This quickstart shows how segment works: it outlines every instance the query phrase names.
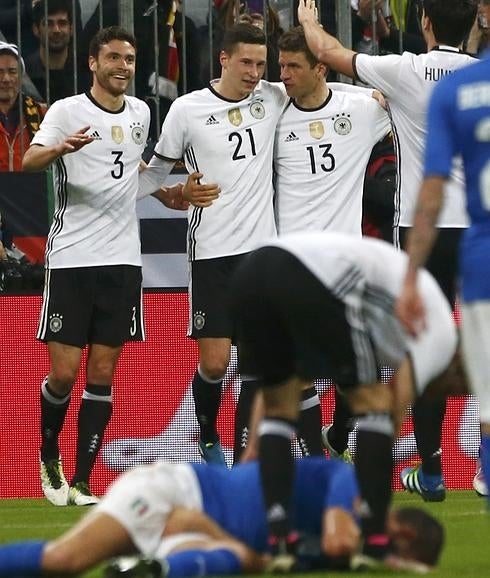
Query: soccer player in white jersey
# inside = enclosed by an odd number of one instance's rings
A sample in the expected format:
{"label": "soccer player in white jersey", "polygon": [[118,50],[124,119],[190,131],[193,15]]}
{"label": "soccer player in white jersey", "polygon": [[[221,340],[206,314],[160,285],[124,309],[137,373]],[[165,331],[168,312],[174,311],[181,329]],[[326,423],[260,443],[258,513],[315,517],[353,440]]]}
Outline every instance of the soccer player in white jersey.
{"label": "soccer player in white jersey", "polygon": [[[46,277],[43,302],[37,337],[47,343],[51,370],[41,385],[41,483],[46,496],[54,505],[89,505],[98,501],[89,488],[89,479],[112,409],[112,379],[124,341],[144,339],[141,292],[141,256],[135,206],[141,157],[147,138],[150,119],[149,107],[142,101],[124,94],[135,73],[135,38],[119,26],[100,30],[90,43],[89,67],[93,74],[93,84],[89,92],[57,101],[49,110],[23,160],[24,171],[40,171],[54,163],[55,212],[46,247]],[[71,391],[79,370],[82,350],[87,343],[89,347],[86,369],[87,379],[78,416],[78,433],[75,471],[69,485],[63,473],[58,440],[70,401]]]}
{"label": "soccer player in white jersey", "polygon": [[[459,47],[467,36],[476,18],[477,0],[424,0],[420,24],[429,50],[426,54],[414,55],[406,52],[401,55],[374,56],[356,53],[342,46],[339,41],[326,33],[318,24],[314,0],[299,0],[298,17],[304,28],[309,46],[317,57],[337,71],[365,82],[381,91],[387,98],[394,126],[395,144],[397,148],[399,176],[399,187],[395,209],[395,240],[404,244],[405,231],[412,225],[417,193],[422,177],[423,148],[426,135],[426,113],[430,95],[437,81],[457,69],[474,62],[473,58],[461,52]],[[439,501],[446,499],[441,464],[441,436],[445,407],[445,401],[420,398],[413,407],[414,432],[422,465],[401,471],[401,480],[404,487],[420,494],[424,500]],[[468,225],[464,199],[464,180],[460,162],[455,164],[445,188],[446,201],[437,223],[440,234],[427,265],[440,285],[449,301],[454,305],[457,287],[457,251],[461,232]]]}
{"label": "soccer player in white jersey", "polygon": [[462,344],[470,383],[480,402],[481,439],[480,460],[486,484],[476,476],[473,485],[480,494],[487,495],[490,478],[490,378],[488,355],[490,344],[490,157],[490,56],[487,52],[481,62],[458,72],[446,79],[434,90],[428,114],[428,138],[425,156],[425,176],[421,189],[413,228],[409,235],[407,248],[410,258],[404,289],[398,304],[398,312],[407,329],[416,335],[423,326],[426,313],[417,291],[417,270],[426,260],[437,233],[435,226],[438,217],[444,206],[444,185],[449,176],[455,154],[462,154],[465,169],[467,202],[471,223],[463,236],[461,247],[462,313]]}
{"label": "soccer player in white jersey", "polygon": [[[192,204],[188,216],[188,256],[190,264],[190,283],[189,290],[190,314],[188,335],[198,340],[199,364],[193,379],[192,387],[200,431],[199,448],[204,461],[225,464],[216,428],[216,422],[221,396],[222,380],[227,369],[234,330],[229,307],[229,282],[231,274],[245,254],[276,233],[273,208],[272,168],[273,138],[276,125],[287,99],[283,86],[262,81],[266,60],[266,40],[262,30],[250,24],[237,24],[226,31],[220,58],[222,69],[221,77],[206,88],[183,96],[174,101],[163,124],[161,135],[147,169],[142,175],[142,181],[148,181],[146,187],[142,185],[139,194],[144,195],[160,184],[178,159],[183,158],[189,172],[194,174],[197,186],[186,192]],[[221,192],[218,198],[197,183],[199,178],[219,185]]]}
{"label": "soccer player in white jersey", "polygon": [[[280,236],[248,256],[236,271],[233,285],[234,309],[237,320],[238,341],[242,352],[241,369],[262,375],[264,386],[265,416],[258,428],[262,446],[274,446],[274,459],[260,462],[266,506],[286,525],[293,525],[289,509],[294,467],[290,451],[291,425],[297,420],[301,390],[315,379],[328,377],[335,381],[347,397],[358,424],[357,447],[355,463],[362,497],[361,518],[365,555],[382,560],[388,550],[385,522],[391,495],[393,439],[402,422],[407,405],[427,389],[434,391],[434,380],[446,369],[455,354],[457,338],[449,304],[433,277],[426,270],[420,273],[421,294],[427,311],[426,327],[416,340],[404,331],[394,312],[394,305],[402,285],[407,256],[384,241],[339,233],[321,232]],[[294,526],[289,532],[285,551],[278,553],[277,562],[291,562],[293,558],[287,548],[295,543]],[[397,369],[393,384],[382,383],[379,372],[385,364]],[[278,434],[279,424],[283,430],[281,438]]]}
{"label": "soccer player in white jersey", "polygon": [[[275,210],[278,235],[299,231],[336,231],[361,236],[363,187],[366,168],[373,146],[391,130],[391,124],[387,113],[372,96],[372,91],[346,85],[326,85],[327,67],[316,59],[307,46],[302,27],[295,27],[284,33],[278,41],[281,77],[290,101],[279,121],[275,137],[274,160]],[[343,397],[336,389],[333,424],[324,427],[320,437],[321,416],[320,403],[316,390],[314,386],[303,392],[297,434],[303,454],[316,455],[323,450],[322,441],[332,455],[350,459],[347,447],[350,414]]]}

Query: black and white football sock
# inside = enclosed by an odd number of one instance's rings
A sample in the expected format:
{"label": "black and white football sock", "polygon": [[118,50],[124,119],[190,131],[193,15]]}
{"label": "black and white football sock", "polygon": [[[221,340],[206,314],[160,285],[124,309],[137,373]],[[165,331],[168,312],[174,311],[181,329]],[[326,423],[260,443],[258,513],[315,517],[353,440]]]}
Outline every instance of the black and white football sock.
{"label": "black and white football sock", "polygon": [[300,404],[300,410],[297,428],[297,439],[303,456],[324,456],[324,451],[321,436],[321,432],[322,418],[320,400],[316,389],[313,385],[302,392]]}
{"label": "black and white football sock", "polygon": [[49,386],[48,377],[45,377],[41,385],[40,405],[41,407],[41,447],[40,452],[42,461],[46,463],[59,457],[59,446],[58,441],[59,435],[62,429],[71,398],[71,393],[61,397],[56,394]]}
{"label": "black and white football sock", "polygon": [[112,414],[112,389],[110,385],[100,385],[86,384],[83,394],[78,416],[78,432],[75,473],[71,482],[71,486],[78,482],[84,482],[88,483],[91,472],[102,443],[104,433]]}
{"label": "black and white football sock", "polygon": [[391,487],[393,467],[392,451],[394,435],[394,427],[391,415],[387,413],[369,413],[358,418],[357,444],[355,466],[360,489],[362,503],[361,508],[361,529],[364,541],[364,553],[380,560],[386,555],[389,541],[385,527],[387,514],[391,499]]}
{"label": "black and white football sock", "polygon": [[199,365],[192,380],[192,390],[195,406],[195,411],[200,430],[200,440],[206,443],[214,443],[219,440],[216,426],[217,418],[221,401],[222,379],[214,380],[205,375]]}
{"label": "black and white football sock", "polygon": [[261,380],[251,378],[246,376],[242,376],[242,383],[235,412],[234,448],[234,464],[239,462],[242,454],[248,444],[250,429],[250,420],[256,395],[262,385]]}

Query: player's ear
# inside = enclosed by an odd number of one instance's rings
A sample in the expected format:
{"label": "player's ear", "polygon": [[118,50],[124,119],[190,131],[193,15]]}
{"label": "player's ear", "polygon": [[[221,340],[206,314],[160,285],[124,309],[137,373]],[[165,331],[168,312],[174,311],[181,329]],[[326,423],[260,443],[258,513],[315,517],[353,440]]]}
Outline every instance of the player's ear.
{"label": "player's ear", "polygon": [[97,61],[96,60],[93,56],[89,56],[88,64],[89,66],[90,71],[93,72],[96,70]]}
{"label": "player's ear", "polygon": [[221,50],[219,57],[220,63],[222,67],[226,67],[225,66],[228,61],[229,57],[228,53],[223,50]]}

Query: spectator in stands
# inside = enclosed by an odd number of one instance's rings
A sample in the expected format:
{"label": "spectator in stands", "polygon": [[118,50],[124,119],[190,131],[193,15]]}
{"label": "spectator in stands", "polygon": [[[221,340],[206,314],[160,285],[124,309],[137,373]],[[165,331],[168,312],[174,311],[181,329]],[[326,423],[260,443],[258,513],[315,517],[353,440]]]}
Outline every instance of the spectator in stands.
{"label": "spectator in stands", "polygon": [[[386,53],[399,53],[406,50],[415,54],[426,52],[427,46],[423,36],[420,22],[421,10],[420,0],[409,0],[404,2],[401,11],[397,2],[389,2],[387,7],[385,0],[374,0],[377,24],[376,31],[378,38],[380,51]],[[352,24],[353,28],[353,44],[359,52],[365,52],[360,48],[365,45],[372,47],[372,10],[373,0],[359,0],[353,3],[354,7]]]}
{"label": "spectator in stands", "polygon": [[46,106],[34,101],[31,97],[23,95],[21,91],[22,77],[25,70],[23,59],[19,56],[17,45],[0,42],[0,171],[21,171],[24,152],[28,149],[31,139],[37,130],[46,110]]}
{"label": "spectator in stands", "polygon": [[[136,37],[154,38],[154,19],[157,19],[158,49],[158,61],[156,61],[155,42],[142,43],[139,50],[141,64],[136,76],[136,94],[146,99],[152,110],[152,121],[160,127],[172,103],[179,95],[199,89],[203,87],[201,76],[201,55],[204,51],[199,32],[192,19],[183,15],[181,2],[177,0],[160,0],[156,3],[147,2],[148,9],[144,10],[139,6],[135,6],[134,21]],[[160,119],[156,118],[155,111],[158,97]]]}
{"label": "spectator in stands", "polygon": [[33,31],[38,41],[38,47],[36,51],[26,58],[26,68],[27,72],[43,99],[50,104],[55,101],[82,91],[87,87],[86,63],[77,72],[77,83],[75,84],[75,69],[72,48],[73,27],[72,6],[71,0],[47,0],[47,18],[46,16],[46,1],[40,0],[35,3],[32,11],[33,21]]}
{"label": "spectator in stands", "polygon": [[21,42],[20,49],[21,53],[25,55],[30,53],[36,49],[36,40],[33,34],[30,26],[32,21],[32,0],[4,0],[0,0],[0,40],[4,40],[10,43],[18,43],[17,27],[18,19],[18,4],[20,4],[21,36]]}

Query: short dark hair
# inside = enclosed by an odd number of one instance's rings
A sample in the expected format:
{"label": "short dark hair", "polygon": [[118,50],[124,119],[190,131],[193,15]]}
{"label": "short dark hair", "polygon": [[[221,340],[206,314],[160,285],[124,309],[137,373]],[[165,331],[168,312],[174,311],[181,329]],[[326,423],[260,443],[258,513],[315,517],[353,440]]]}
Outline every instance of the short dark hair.
{"label": "short dark hair", "polygon": [[246,23],[238,23],[228,28],[224,35],[222,49],[229,54],[232,54],[235,50],[237,44],[242,43],[247,44],[266,45],[266,38],[262,29],[252,24]]}
{"label": "short dark hair", "polygon": [[47,4],[47,12],[48,16],[60,12],[66,12],[71,25],[73,21],[72,8],[72,4],[70,0],[39,0],[33,5],[32,12],[32,21],[39,27],[45,16],[45,7]]}
{"label": "short dark hair", "polygon": [[446,44],[452,46],[459,46],[469,34],[476,18],[478,4],[478,0],[424,0],[422,4],[426,15],[431,21],[435,38],[438,43]]}
{"label": "short dark hair", "polygon": [[97,58],[102,46],[107,44],[113,40],[125,41],[132,45],[136,49],[136,39],[132,34],[123,28],[118,26],[112,26],[100,29],[91,40],[89,46],[89,56]]}
{"label": "short dark hair", "polygon": [[413,507],[405,507],[394,510],[394,514],[397,520],[400,524],[408,526],[414,530],[414,538],[410,544],[408,553],[413,559],[432,567],[437,565],[444,543],[444,531],[443,527],[439,521],[431,515],[419,508]]}
{"label": "short dark hair", "polygon": [[298,26],[290,29],[281,35],[278,42],[278,47],[280,51],[283,51],[297,53],[304,53],[307,60],[312,68],[319,63],[318,59],[312,53],[308,46],[302,26]]}

